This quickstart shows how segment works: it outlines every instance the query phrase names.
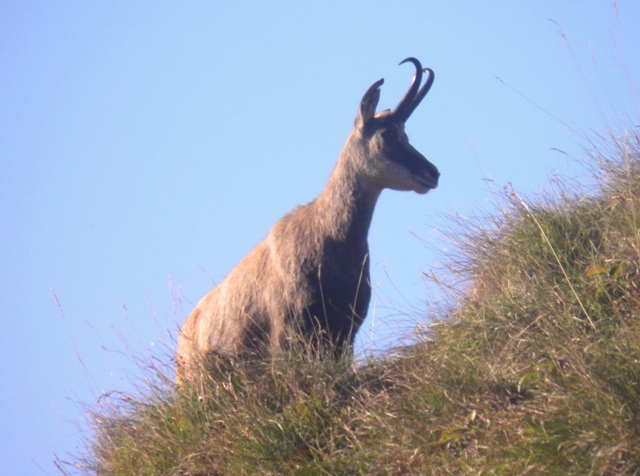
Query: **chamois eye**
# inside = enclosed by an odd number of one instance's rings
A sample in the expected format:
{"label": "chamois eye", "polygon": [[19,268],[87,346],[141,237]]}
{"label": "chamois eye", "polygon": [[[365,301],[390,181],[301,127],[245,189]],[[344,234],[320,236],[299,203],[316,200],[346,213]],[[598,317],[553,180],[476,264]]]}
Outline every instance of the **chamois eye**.
{"label": "chamois eye", "polygon": [[385,142],[392,142],[396,141],[398,137],[397,132],[395,129],[385,129],[381,134]]}

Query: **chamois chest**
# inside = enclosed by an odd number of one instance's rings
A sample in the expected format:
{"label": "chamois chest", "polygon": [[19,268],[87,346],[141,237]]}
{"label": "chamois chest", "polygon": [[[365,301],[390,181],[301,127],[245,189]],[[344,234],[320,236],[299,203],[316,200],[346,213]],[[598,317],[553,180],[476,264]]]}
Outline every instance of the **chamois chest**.
{"label": "chamois chest", "polygon": [[300,310],[310,325],[318,324],[337,340],[350,339],[366,316],[371,294],[369,275],[369,262],[367,236],[371,214],[359,216],[355,213],[343,214],[338,221],[313,202],[305,206],[296,208],[275,226],[270,237],[273,245],[277,248],[276,257],[285,280],[294,292],[304,294],[304,302]]}

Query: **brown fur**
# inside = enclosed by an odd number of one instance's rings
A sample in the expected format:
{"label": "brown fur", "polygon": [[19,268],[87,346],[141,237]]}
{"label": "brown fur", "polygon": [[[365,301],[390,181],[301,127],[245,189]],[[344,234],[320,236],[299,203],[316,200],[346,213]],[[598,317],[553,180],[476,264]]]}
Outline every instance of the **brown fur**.
{"label": "brown fur", "polygon": [[309,204],[297,207],[277,222],[266,238],[249,253],[226,278],[200,301],[185,323],[179,335],[177,369],[178,379],[191,378],[198,356],[209,358],[216,356],[233,357],[257,350],[275,350],[291,340],[301,336],[309,341],[329,342],[338,352],[350,348],[356,333],[366,315],[370,299],[369,260],[367,236],[376,202],[383,189],[410,190],[422,193],[436,187],[439,174],[436,168],[409,144],[403,124],[429,88],[430,83],[417,93],[422,73],[420,63],[410,57],[416,68],[416,77],[408,93],[395,111],[375,114],[382,80],[375,83],[364,96],[352,131],[323,192]]}

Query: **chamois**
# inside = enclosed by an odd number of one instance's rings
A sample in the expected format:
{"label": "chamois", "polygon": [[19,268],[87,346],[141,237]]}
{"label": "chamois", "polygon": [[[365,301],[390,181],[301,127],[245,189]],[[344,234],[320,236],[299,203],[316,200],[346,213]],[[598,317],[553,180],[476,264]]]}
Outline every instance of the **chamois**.
{"label": "chamois", "polygon": [[[366,316],[371,296],[369,269],[368,232],[378,197],[385,188],[424,194],[438,186],[439,170],[410,144],[404,130],[405,123],[433,85],[434,73],[428,68],[423,69],[419,60],[409,57],[399,64],[410,62],[416,67],[416,74],[407,92],[394,111],[376,111],[384,78],[374,83],[363,96],[353,128],[323,191],[316,199],[306,205],[296,207],[276,223],[267,236],[215,287],[199,302],[184,324],[179,335],[177,355],[177,381],[192,376],[197,355],[210,359],[216,356],[231,358],[256,350],[273,351],[295,338],[302,338],[302,342],[330,344],[337,352],[350,351],[356,333]],[[425,84],[420,88],[424,73],[428,73]]]}

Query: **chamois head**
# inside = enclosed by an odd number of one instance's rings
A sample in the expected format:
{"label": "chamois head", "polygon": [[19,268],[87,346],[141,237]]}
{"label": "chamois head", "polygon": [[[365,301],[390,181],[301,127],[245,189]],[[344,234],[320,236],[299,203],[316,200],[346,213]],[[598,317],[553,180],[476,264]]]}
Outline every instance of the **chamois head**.
{"label": "chamois head", "polygon": [[[375,113],[380,95],[380,87],[385,79],[380,79],[371,86],[362,98],[353,133],[365,155],[366,171],[373,185],[380,189],[388,188],[396,190],[412,190],[420,194],[424,194],[437,187],[440,173],[437,168],[410,144],[404,130],[404,124],[428,92],[434,82],[434,72],[428,68],[423,69],[421,64],[417,59],[410,57],[400,63],[412,62],[416,68],[416,74],[409,89],[394,111],[387,110]],[[426,82],[420,89],[423,72],[428,74]]]}

